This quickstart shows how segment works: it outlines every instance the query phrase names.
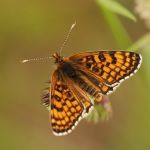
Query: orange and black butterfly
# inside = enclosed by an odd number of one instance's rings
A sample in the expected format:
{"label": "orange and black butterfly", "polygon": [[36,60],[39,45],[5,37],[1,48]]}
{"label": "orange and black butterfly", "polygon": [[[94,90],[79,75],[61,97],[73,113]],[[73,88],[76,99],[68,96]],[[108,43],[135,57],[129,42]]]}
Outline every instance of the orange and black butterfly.
{"label": "orange and black butterfly", "polygon": [[[73,130],[80,120],[89,114],[94,107],[95,104],[103,102],[103,98],[107,95],[111,93],[126,79],[133,75],[140,67],[142,60],[142,56],[134,52],[120,51],[107,51],[101,50],[103,51],[87,52],[81,53],[65,58],[60,55],[60,53],[54,53],[52,57],[40,58],[36,58],[23,60],[20,62],[25,63],[31,61],[41,60],[46,59],[53,58],[55,59],[55,63],[57,67],[53,73],[51,79],[51,87],[44,90],[42,97],[42,104],[48,108],[51,122],[52,128],[54,134],[60,136],[65,135],[69,133]],[[73,24],[70,29],[64,42],[59,52],[61,52],[75,24]]]}
{"label": "orange and black butterfly", "polygon": [[84,118],[93,108],[95,101],[100,101],[103,95],[107,95],[111,93],[126,79],[133,75],[140,67],[142,60],[141,55],[134,52],[120,51],[105,51],[101,51],[80,53],[67,58],[65,58],[56,53],[52,56],[55,58],[55,63],[57,66],[56,70],[53,73],[51,79],[51,88],[43,96],[43,104],[47,106],[49,110],[49,113],[51,120],[52,129],[54,134],[60,136],[65,135],[71,132],[82,118]]}

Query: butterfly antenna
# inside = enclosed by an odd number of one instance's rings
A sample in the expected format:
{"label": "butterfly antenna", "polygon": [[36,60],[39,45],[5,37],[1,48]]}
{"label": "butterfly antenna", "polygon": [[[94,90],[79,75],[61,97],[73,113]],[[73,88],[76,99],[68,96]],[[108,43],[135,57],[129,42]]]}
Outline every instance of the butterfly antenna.
{"label": "butterfly antenna", "polygon": [[52,58],[54,57],[52,57],[48,56],[50,57],[37,58],[25,59],[20,61],[21,63],[25,63],[33,61],[39,61],[48,60]]}
{"label": "butterfly antenna", "polygon": [[69,37],[72,31],[76,24],[76,20],[74,24],[72,24],[72,26],[70,28],[68,33],[61,47],[59,53],[61,57],[61,53],[66,44]]}

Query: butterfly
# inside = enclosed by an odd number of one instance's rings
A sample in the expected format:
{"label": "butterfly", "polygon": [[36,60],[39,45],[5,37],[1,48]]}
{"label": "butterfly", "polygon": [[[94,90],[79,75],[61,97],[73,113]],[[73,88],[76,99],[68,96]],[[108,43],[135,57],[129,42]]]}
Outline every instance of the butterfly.
{"label": "butterfly", "polygon": [[55,60],[56,68],[53,73],[51,79],[51,87],[46,90],[42,97],[42,102],[48,109],[52,127],[52,130],[55,135],[60,136],[69,134],[76,126],[80,120],[89,114],[94,107],[96,101],[101,102],[103,95],[107,95],[111,93],[126,79],[133,75],[140,67],[142,60],[142,56],[134,52],[122,51],[109,51],[101,50],[103,51],[87,52],[79,53],[69,57],[65,58],[59,55],[58,53],[54,53],[53,56]]}

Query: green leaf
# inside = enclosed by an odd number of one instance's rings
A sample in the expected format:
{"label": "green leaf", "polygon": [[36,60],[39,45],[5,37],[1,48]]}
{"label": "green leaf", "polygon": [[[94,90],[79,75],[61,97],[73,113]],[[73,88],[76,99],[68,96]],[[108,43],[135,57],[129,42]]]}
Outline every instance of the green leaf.
{"label": "green leaf", "polygon": [[148,33],[146,34],[139,39],[130,47],[127,49],[130,50],[135,51],[140,50],[140,52],[142,52],[143,61],[142,65],[142,69],[143,69],[141,73],[141,76],[143,80],[144,85],[145,85],[149,86],[145,88],[148,89],[150,88],[150,68],[149,70],[150,63],[149,59],[150,55],[150,33]]}
{"label": "green leaf", "polygon": [[132,42],[131,41],[130,37],[127,32],[126,30],[119,19],[117,15],[109,11],[103,7],[100,7],[104,16],[111,31],[120,49],[127,49]]}
{"label": "green leaf", "polygon": [[97,4],[100,5],[106,9],[107,9],[114,13],[121,15],[130,19],[136,22],[136,17],[127,9],[122,5],[116,1],[112,0],[96,0]]}
{"label": "green leaf", "polygon": [[[150,43],[150,33],[146,34],[139,39],[139,40],[136,41],[131,47],[128,48],[130,50],[136,51],[137,50],[142,48],[144,48],[144,49],[146,48],[146,49],[150,49],[150,44],[149,43]],[[147,47],[147,48],[146,47]]]}

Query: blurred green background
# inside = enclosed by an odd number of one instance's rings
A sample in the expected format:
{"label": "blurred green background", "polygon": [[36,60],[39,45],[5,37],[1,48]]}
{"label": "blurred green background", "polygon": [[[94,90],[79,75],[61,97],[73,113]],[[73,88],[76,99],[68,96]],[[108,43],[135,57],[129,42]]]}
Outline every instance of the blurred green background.
{"label": "blurred green background", "polygon": [[[68,0],[48,0],[38,0],[34,1],[24,0],[1,0],[0,5],[0,96],[1,101],[0,108],[0,149],[3,150],[34,150],[32,149],[41,150],[41,149],[48,150],[54,149],[75,150],[130,150],[150,150],[150,98],[149,94],[150,84],[150,40],[148,19],[150,15],[150,8],[146,9],[150,1],[138,0],[115,1],[109,0],[110,4],[103,0],[76,0],[72,1]],[[76,27],[73,31],[67,45],[63,51],[63,56],[69,56],[79,52],[90,51],[105,49],[123,49],[136,50],[143,55],[143,62],[142,66],[136,75],[122,84],[113,94],[109,96],[112,103],[113,111],[113,116],[109,121],[96,123],[88,122],[85,119],[81,121],[76,129],[72,133],[67,136],[61,137],[57,137],[52,134],[49,121],[48,113],[44,107],[40,104],[40,98],[42,89],[49,86],[45,82],[49,81],[54,65],[53,61],[37,62],[22,64],[18,61],[27,58],[42,57],[49,56],[60,49],[62,43],[71,25],[76,19],[77,23]]]}

